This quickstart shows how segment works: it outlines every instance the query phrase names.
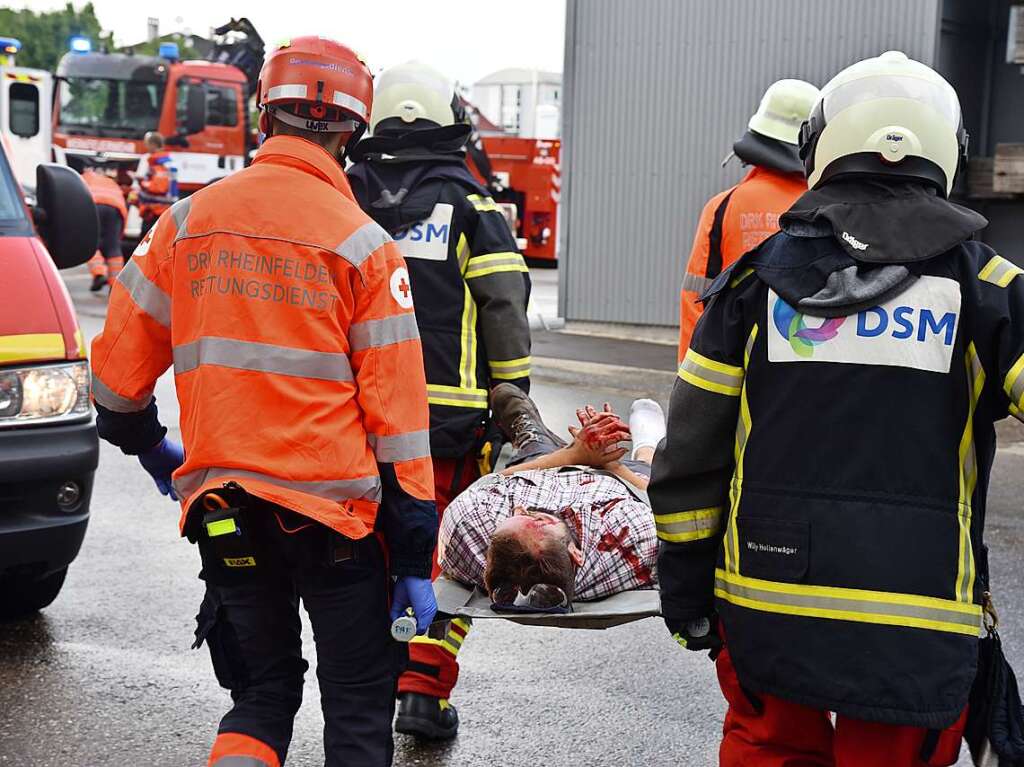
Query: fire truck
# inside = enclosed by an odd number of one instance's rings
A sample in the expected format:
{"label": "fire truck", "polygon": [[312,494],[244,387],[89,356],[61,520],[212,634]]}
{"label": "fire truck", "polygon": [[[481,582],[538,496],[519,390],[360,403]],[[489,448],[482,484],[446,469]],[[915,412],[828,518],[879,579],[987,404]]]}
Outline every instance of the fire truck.
{"label": "fire truck", "polygon": [[561,140],[523,138],[501,135],[497,129],[487,134],[481,132],[485,120],[474,105],[462,100],[474,129],[468,145],[468,168],[491,191],[491,195],[502,208],[524,257],[534,265],[553,265],[556,261],[557,217],[561,186],[560,167]]}
{"label": "fire truck", "polygon": [[52,134],[54,159],[79,170],[99,164],[113,169],[126,193],[145,153],[143,138],[148,131],[160,131],[173,158],[180,191],[186,195],[244,166],[255,143],[255,133],[250,124],[249,97],[254,92],[264,55],[264,42],[248,20],[242,17],[214,30],[214,45],[206,60],[179,61],[177,44],[161,43],[159,56],[93,52],[87,39],[72,38],[71,50],[59,62],[54,89]]}

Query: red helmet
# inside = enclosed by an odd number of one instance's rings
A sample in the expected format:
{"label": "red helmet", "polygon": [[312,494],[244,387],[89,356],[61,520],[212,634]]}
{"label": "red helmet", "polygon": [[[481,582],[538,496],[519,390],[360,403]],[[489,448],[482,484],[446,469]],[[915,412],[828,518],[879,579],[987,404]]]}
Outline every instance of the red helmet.
{"label": "red helmet", "polygon": [[334,41],[316,36],[304,36],[284,42],[268,56],[261,71],[257,89],[257,105],[261,110],[260,131],[268,134],[270,114],[288,124],[314,132],[364,132],[372,107],[373,85],[372,76],[366,64],[349,48]]}

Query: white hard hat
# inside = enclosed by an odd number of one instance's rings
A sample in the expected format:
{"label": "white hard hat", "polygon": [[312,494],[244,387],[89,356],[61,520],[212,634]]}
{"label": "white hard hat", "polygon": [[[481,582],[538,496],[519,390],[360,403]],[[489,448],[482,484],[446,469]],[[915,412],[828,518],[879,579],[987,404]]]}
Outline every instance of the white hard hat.
{"label": "white hard hat", "polygon": [[750,119],[748,125],[749,129],[763,136],[794,145],[798,144],[801,124],[805,121],[820,98],[820,90],[810,83],[795,79],[784,79],[775,82],[765,91],[757,111]]}
{"label": "white hard hat", "polygon": [[831,177],[843,174],[888,174],[930,181],[946,198],[951,192],[957,172],[966,156],[967,142],[958,97],[952,86],[934,70],[898,51],[889,51],[877,57],[861,61],[840,72],[822,89],[822,97],[801,132],[800,155],[805,164],[809,185],[812,189]]}
{"label": "white hard hat", "polygon": [[384,71],[377,80],[370,123],[372,131],[376,131],[379,123],[390,118],[397,118],[409,126],[417,120],[428,120],[440,127],[451,125],[459,120],[455,107],[458,103],[453,83],[440,72],[419,61],[410,61]]}

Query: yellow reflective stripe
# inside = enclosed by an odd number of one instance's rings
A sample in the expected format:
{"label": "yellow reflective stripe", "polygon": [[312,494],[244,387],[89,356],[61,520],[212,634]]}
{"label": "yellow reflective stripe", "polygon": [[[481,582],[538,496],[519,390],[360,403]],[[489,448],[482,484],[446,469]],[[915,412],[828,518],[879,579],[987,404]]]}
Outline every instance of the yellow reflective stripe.
{"label": "yellow reflective stripe", "polygon": [[488,391],[481,389],[472,389],[441,385],[427,384],[428,402],[431,404],[483,409],[488,408]]}
{"label": "yellow reflective stripe", "polygon": [[522,358],[511,360],[498,361],[490,360],[489,365],[492,378],[500,380],[512,380],[529,376],[531,368],[531,357],[527,356]]}
{"label": "yellow reflective stripe", "polygon": [[38,333],[0,336],[0,364],[12,362],[61,359],[66,358],[66,349],[63,336],[59,333]]}
{"label": "yellow reflective stripe", "polygon": [[446,635],[443,641],[456,648],[454,653],[457,654],[463,643],[463,637],[456,632],[449,630]]}
{"label": "yellow reflective stripe", "polygon": [[471,194],[466,198],[473,206],[476,210],[481,212],[494,211],[500,212],[500,208],[490,196],[484,197],[477,194]]}
{"label": "yellow reflective stripe", "polygon": [[467,270],[464,275],[466,280],[500,272],[528,272],[528,269],[522,257],[517,251],[494,253],[471,257],[467,264]]}
{"label": "yellow reflective stripe", "polygon": [[1024,355],[1021,355],[1010,369],[1004,379],[1003,386],[1005,392],[1010,399],[1011,403],[1019,409],[1024,408],[1024,377],[1021,376],[1024,371]]}
{"label": "yellow reflective stripe", "polygon": [[[747,441],[752,428],[752,422],[747,395],[747,384],[744,376],[734,447],[735,470],[730,483],[730,510],[724,538],[724,562],[728,571],[738,574],[740,556],[737,517],[742,493],[743,471],[743,463]],[[749,368],[751,354],[758,332],[758,325],[754,323],[746,343],[744,353],[744,371]]]}
{"label": "yellow reflective stripe", "polygon": [[439,640],[423,636],[416,636],[410,641],[420,644],[426,644],[440,647],[453,656],[457,656],[461,645],[461,641],[456,645],[449,641],[452,637],[452,632],[449,632],[443,640]]}
{"label": "yellow reflective stripe", "polygon": [[464,634],[468,634],[468,633],[472,627],[472,622],[461,618],[455,618],[450,622],[463,630]]}
{"label": "yellow reflective stripe", "polygon": [[502,369],[519,367],[523,365],[529,365],[531,361],[531,356],[509,360],[497,360],[489,362],[492,368]]}
{"label": "yellow reflective stripe", "polygon": [[88,350],[84,339],[84,335],[81,329],[79,327],[75,332],[74,336],[79,357],[83,358],[87,358],[88,354]]}
{"label": "yellow reflective stripe", "polygon": [[495,266],[487,268],[468,271],[465,276],[466,279],[478,278],[492,274],[506,272],[514,272],[527,273],[528,269],[525,264],[516,265],[508,264],[507,265]]}
{"label": "yellow reflective stripe", "polygon": [[522,263],[522,256],[516,251],[490,253],[471,257],[469,262],[470,268],[511,260],[516,260]]}
{"label": "yellow reflective stripe", "polygon": [[737,606],[767,612],[799,616],[926,629],[978,637],[981,627],[981,608],[977,605],[918,595],[823,586],[775,582],[747,577],[716,568],[715,595]]}
{"label": "yellow reflective stripe", "polygon": [[477,315],[477,309],[475,301],[467,285],[464,284],[464,302],[460,335],[461,346],[460,359],[460,383],[462,388],[475,389],[477,384],[476,377],[476,355],[477,339],[476,335]]}
{"label": "yellow reflective stripe", "polygon": [[969,394],[968,413],[959,448],[959,494],[958,515],[959,539],[958,570],[956,584],[956,595],[958,600],[965,603],[973,603],[973,592],[975,577],[975,566],[971,536],[972,507],[973,495],[977,481],[977,467],[976,450],[973,439],[973,417],[985,383],[985,374],[973,342],[969,342],[965,362]]}
{"label": "yellow reflective stripe", "polygon": [[520,371],[510,372],[492,372],[491,375],[492,379],[509,381],[529,377],[531,373],[531,369],[528,367]]}
{"label": "yellow reflective stripe", "polygon": [[997,255],[990,259],[978,274],[979,279],[1004,288],[1008,286],[1017,275],[1024,274],[1024,271],[1012,262]]}
{"label": "yellow reflective stripe", "polygon": [[716,534],[718,530],[723,508],[719,506],[664,514],[655,514],[655,523],[658,538],[668,542],[686,542],[708,538]]}
{"label": "yellow reflective stripe", "polygon": [[678,370],[678,376],[685,381],[693,385],[711,392],[732,396],[738,396],[741,391],[744,373],[743,368],[729,365],[708,358],[689,348]]}
{"label": "yellow reflective stripe", "polygon": [[458,243],[456,249],[456,253],[460,271],[464,275],[467,267],[470,254],[468,243],[464,234],[460,232]]}
{"label": "yellow reflective stripe", "polygon": [[754,273],[754,268],[746,268],[732,279],[729,284],[729,288],[734,288],[745,280]]}

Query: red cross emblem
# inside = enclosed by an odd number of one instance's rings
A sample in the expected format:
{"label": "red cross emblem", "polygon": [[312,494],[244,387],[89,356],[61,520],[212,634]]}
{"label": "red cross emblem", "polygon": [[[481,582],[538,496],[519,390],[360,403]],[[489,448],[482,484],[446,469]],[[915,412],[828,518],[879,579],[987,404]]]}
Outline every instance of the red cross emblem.
{"label": "red cross emblem", "polygon": [[396,302],[402,307],[406,309],[412,308],[413,304],[412,292],[407,269],[403,267],[398,267],[392,274],[390,278],[390,287],[391,293]]}

